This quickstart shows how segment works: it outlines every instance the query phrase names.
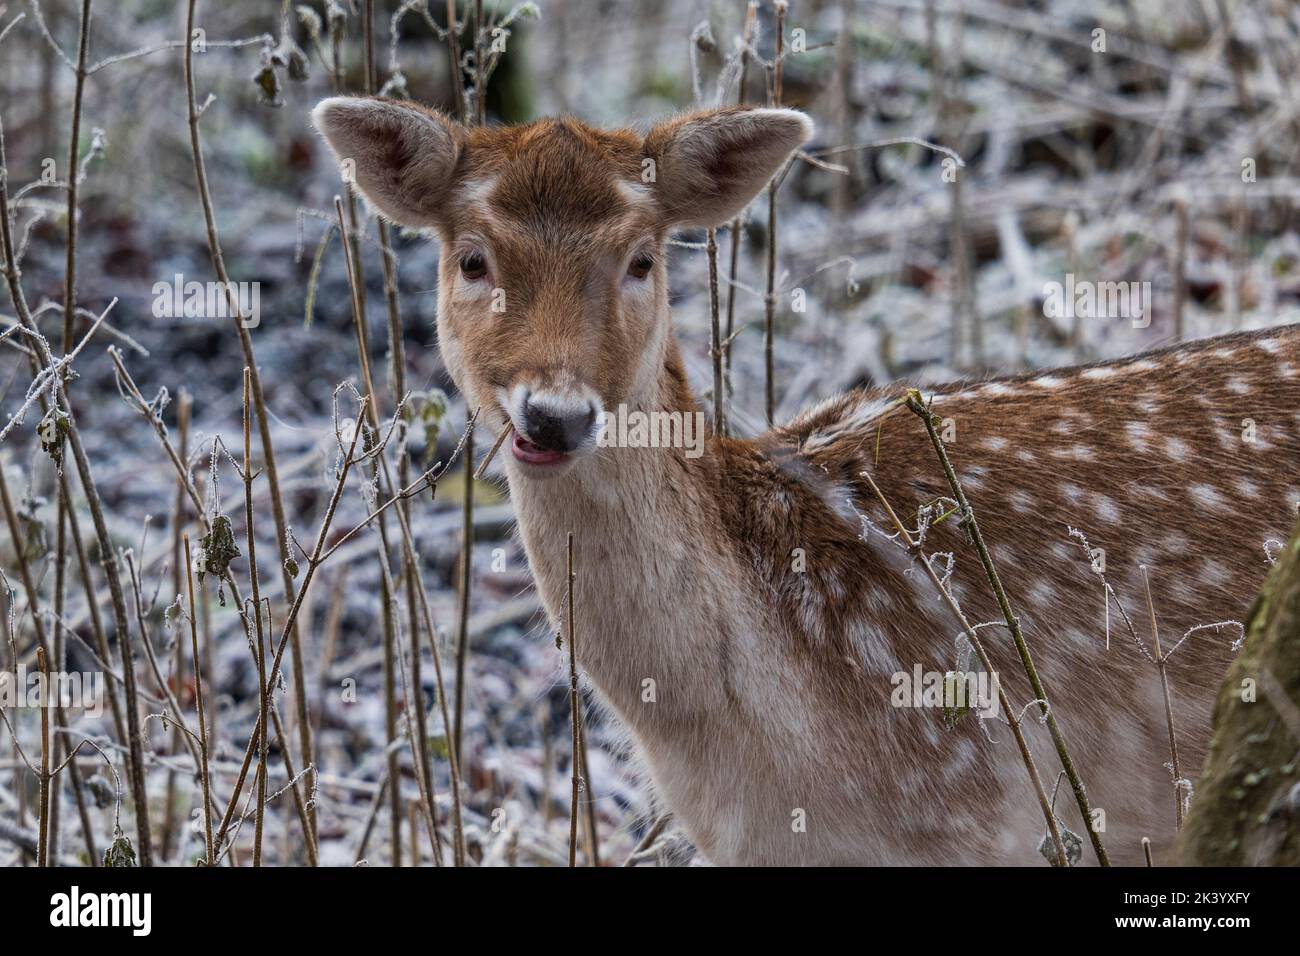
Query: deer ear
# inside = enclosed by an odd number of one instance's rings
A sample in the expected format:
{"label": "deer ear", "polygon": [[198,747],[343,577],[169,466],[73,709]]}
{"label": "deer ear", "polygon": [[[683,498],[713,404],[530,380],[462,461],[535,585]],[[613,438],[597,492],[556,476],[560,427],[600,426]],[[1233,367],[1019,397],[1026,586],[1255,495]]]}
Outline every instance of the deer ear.
{"label": "deer ear", "polygon": [[645,152],[657,165],[655,188],[666,218],[671,224],[692,227],[715,227],[735,217],[764,187],[792,153],[812,136],[813,124],[807,116],[795,110],[727,108],[692,113],[654,127],[645,140]]}
{"label": "deer ear", "polygon": [[436,112],[412,103],[390,101],[371,97],[335,97],[322,100],[312,112],[313,123],[328,143],[347,176],[350,170],[356,186],[377,211],[392,222],[415,227],[436,226],[462,149],[463,130]]}

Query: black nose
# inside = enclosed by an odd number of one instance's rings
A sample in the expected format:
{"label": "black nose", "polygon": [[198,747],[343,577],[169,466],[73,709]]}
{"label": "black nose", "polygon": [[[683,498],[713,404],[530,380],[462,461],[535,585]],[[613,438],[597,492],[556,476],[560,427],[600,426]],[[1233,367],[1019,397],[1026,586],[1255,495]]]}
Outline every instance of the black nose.
{"label": "black nose", "polygon": [[560,405],[530,396],[524,403],[523,430],[527,439],[544,450],[566,453],[577,449],[590,435],[596,419],[596,409],[589,404],[577,405]]}

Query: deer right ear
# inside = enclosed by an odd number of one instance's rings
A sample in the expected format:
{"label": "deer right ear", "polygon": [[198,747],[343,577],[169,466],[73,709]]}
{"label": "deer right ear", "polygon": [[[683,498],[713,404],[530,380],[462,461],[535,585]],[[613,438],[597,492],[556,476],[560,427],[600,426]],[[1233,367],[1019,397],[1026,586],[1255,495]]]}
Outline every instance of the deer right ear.
{"label": "deer right ear", "polygon": [[734,107],[695,112],[654,127],[645,140],[645,153],[657,166],[655,188],[665,219],[670,225],[693,227],[715,227],[735,217],[762,190],[795,150],[812,136],[813,124],[805,114],[788,109]]}
{"label": "deer right ear", "polygon": [[393,222],[414,227],[427,227],[436,225],[461,152],[463,131],[438,113],[415,104],[368,97],[333,97],[321,101],[312,112],[313,123],[329,144],[347,178],[349,172],[357,188],[377,211]]}

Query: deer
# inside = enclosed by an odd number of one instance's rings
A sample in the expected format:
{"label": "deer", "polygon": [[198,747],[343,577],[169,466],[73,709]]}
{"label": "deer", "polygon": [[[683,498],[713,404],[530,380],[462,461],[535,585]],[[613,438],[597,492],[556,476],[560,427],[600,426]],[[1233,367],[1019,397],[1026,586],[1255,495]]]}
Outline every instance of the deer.
{"label": "deer", "polygon": [[[666,244],[673,231],[718,228],[740,214],[814,131],[806,114],[786,108],[724,108],[687,112],[640,132],[596,129],[568,116],[513,126],[468,128],[419,103],[337,96],[316,105],[312,121],[360,194],[381,217],[439,240],[437,341],[450,376],[483,427],[511,430],[501,458],[529,566],[552,626],[573,611],[578,664],[596,699],[622,726],[658,802],[707,861],[717,865],[1040,864],[1046,823],[1003,719],[946,721],[934,708],[896,705],[897,674],[951,671],[962,628],[909,551],[891,534],[879,497],[909,517],[952,494],[921,419],[901,403],[903,385],[852,390],[751,438],[709,432],[697,456],[663,444],[623,448],[600,439],[612,411],[699,415],[669,308]],[[1082,366],[952,383],[922,390],[931,412],[956,425],[946,447],[1003,579],[1093,806],[1104,811],[1104,838],[1113,863],[1138,863],[1144,836],[1162,863],[1174,860],[1177,827],[1167,725],[1159,674],[1117,622],[1088,554],[1068,532],[1082,530],[1146,642],[1145,572],[1165,646],[1204,622],[1244,618],[1269,569],[1269,541],[1285,540],[1300,494],[1300,326],[1239,333]],[[1183,776],[1194,776],[1207,751],[1213,702],[1234,647],[1229,635],[1196,633],[1168,661],[1168,677]],[[1034,699],[963,529],[953,520],[930,522],[924,550],[955,555],[948,586],[982,636],[1008,699],[1026,706]],[[1048,787],[1056,775],[1055,756],[1036,716],[1022,721]],[[1089,825],[1067,797],[1054,805],[1062,824],[1081,835]],[[569,608],[566,540],[574,532],[576,565]]]}

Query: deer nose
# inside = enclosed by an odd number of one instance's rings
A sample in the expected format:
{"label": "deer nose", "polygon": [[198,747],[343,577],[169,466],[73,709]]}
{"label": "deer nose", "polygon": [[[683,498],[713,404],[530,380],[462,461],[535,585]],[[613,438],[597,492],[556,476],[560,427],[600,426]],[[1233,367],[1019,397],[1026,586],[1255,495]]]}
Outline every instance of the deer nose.
{"label": "deer nose", "polygon": [[548,451],[566,453],[574,451],[591,435],[596,421],[597,408],[588,401],[573,402],[549,396],[530,395],[524,400],[522,429],[530,442]]}

